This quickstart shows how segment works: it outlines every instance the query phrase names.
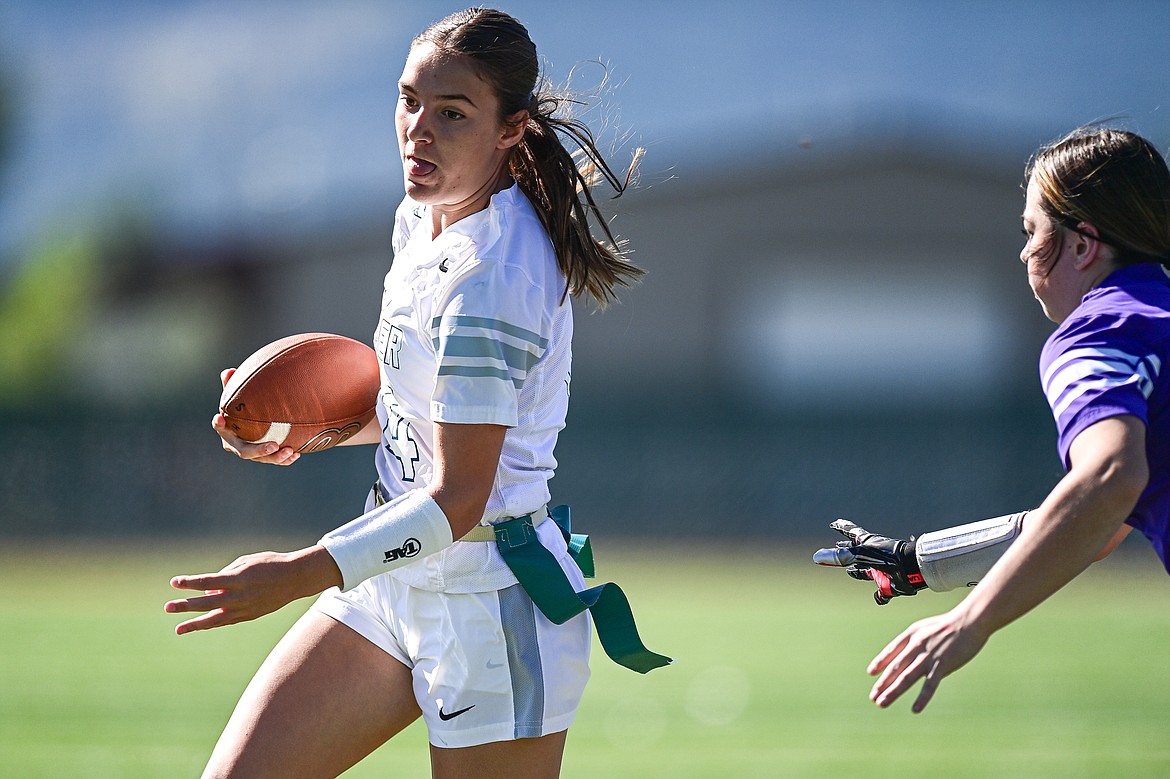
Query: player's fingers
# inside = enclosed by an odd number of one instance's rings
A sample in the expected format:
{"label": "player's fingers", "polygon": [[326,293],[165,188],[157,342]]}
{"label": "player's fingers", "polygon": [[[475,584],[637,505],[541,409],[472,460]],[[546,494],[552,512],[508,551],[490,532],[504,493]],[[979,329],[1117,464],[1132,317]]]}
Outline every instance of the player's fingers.
{"label": "player's fingers", "polygon": [[[265,442],[258,444],[253,444],[245,441],[232,433],[227,427],[225,417],[220,413],[215,413],[212,420],[212,426],[216,433],[220,436],[223,449],[243,459],[278,464],[290,464],[300,457],[290,446],[282,448],[274,442]],[[264,459],[273,457],[277,455],[277,460]]]}
{"label": "player's fingers", "polygon": [[864,538],[870,535],[867,531],[849,520],[843,519],[837,519],[829,526],[833,529],[845,536],[854,544],[861,543]]}
{"label": "player's fingers", "polygon": [[231,377],[235,372],[237,368],[229,368],[222,370],[220,376],[222,385],[226,386]]}
{"label": "player's fingers", "polygon": [[888,603],[896,594],[892,580],[889,575],[883,571],[872,568],[864,569],[865,576],[873,581],[877,588],[877,593],[876,598],[879,604]]}
{"label": "player's fingers", "polygon": [[822,548],[813,553],[813,562],[819,565],[837,567],[845,567],[851,565],[855,559],[855,555],[846,547],[835,547],[831,548]]}
{"label": "player's fingers", "polygon": [[300,458],[300,454],[290,447],[284,447],[279,449],[268,457],[263,460],[272,464],[284,466],[292,465]]}
{"label": "player's fingers", "polygon": [[921,690],[911,708],[912,713],[919,713],[923,711],[933,697],[942,679],[942,675],[939,671],[939,665],[936,663],[929,673],[926,674]]}
{"label": "player's fingers", "polygon": [[198,603],[199,599],[194,598],[178,599],[167,602],[164,606],[165,613],[179,613],[202,612],[208,611],[208,607],[201,607]]}
{"label": "player's fingers", "polygon": [[221,437],[221,443],[225,451],[241,456],[239,449],[232,442],[240,440],[227,429],[226,419],[222,413],[217,412],[212,419],[212,428]]}
{"label": "player's fingers", "polygon": [[878,678],[871,688],[870,698],[876,702],[879,697],[887,691],[904,672],[907,664],[905,652],[897,655],[886,662]]}
{"label": "player's fingers", "polygon": [[164,606],[164,610],[169,613],[206,612],[230,606],[235,599],[230,593],[219,590],[209,590],[203,595],[177,599],[167,602]]}
{"label": "player's fingers", "polygon": [[247,443],[240,439],[228,428],[226,418],[222,411],[218,411],[213,415],[212,422],[212,426],[218,435],[226,442],[234,444],[237,443]]}
{"label": "player's fingers", "polygon": [[240,457],[259,463],[286,466],[295,463],[300,457],[299,453],[289,447],[277,448],[276,444],[269,443],[258,445],[254,452],[251,446],[245,447]]}
{"label": "player's fingers", "polygon": [[871,690],[870,698],[878,707],[885,708],[889,706],[925,675],[928,659],[917,652],[909,649],[894,662],[890,664]]}
{"label": "player's fingers", "polygon": [[900,634],[878,653],[867,667],[867,674],[874,676],[885,671],[893,659],[897,657],[908,642],[913,628],[909,628]]}
{"label": "player's fingers", "polygon": [[239,620],[231,619],[227,611],[217,610],[183,622],[176,626],[175,631],[176,635],[184,635],[195,631],[206,630],[234,623]]}
{"label": "player's fingers", "polygon": [[201,591],[207,594],[224,591],[237,581],[231,571],[233,566],[237,566],[238,560],[219,572],[193,575],[178,575],[171,578],[170,585],[176,589],[194,590]]}
{"label": "player's fingers", "polygon": [[830,523],[830,529],[837,531],[851,540],[855,537],[856,532],[859,528],[852,522],[841,517]]}
{"label": "player's fingers", "polygon": [[845,568],[846,573],[852,578],[862,581],[871,582],[873,578],[868,574],[871,569],[857,565],[851,565]]}
{"label": "player's fingers", "polygon": [[205,613],[176,625],[176,633],[180,635],[199,630],[206,630],[253,620],[259,617],[272,612],[275,608],[247,597],[233,597],[226,600],[210,596],[205,598],[192,598],[167,604],[169,613],[201,612]]}

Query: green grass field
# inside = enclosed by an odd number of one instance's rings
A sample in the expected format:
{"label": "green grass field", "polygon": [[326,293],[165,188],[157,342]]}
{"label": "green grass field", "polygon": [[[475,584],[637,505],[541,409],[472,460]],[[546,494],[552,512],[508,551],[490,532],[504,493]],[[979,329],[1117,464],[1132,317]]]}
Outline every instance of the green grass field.
{"label": "green grass field", "polygon": [[[913,619],[947,608],[958,595],[928,593],[878,609],[862,584],[810,564],[805,546],[737,554],[710,548],[628,549],[596,539],[600,579],[619,581],[630,595],[647,645],[676,657],[676,664],[642,677],[611,664],[595,644],[594,675],[570,738],[562,776],[573,778],[816,777],[863,774],[908,777],[1164,777],[1170,775],[1170,670],[1170,583],[1151,554],[1132,554],[1100,564],[1036,612],[997,636],[975,662],[948,680],[924,715],[911,715],[906,701],[880,712],[866,698],[870,682],[863,669],[872,655]],[[0,554],[0,775],[7,777],[196,777],[238,695],[273,643],[308,603],[304,602],[255,623],[179,638],[171,631],[178,618],[162,613],[170,574],[209,571],[254,546],[231,541],[223,553],[163,544],[133,550],[8,548]],[[346,775],[350,777],[429,777],[424,732],[417,724]]]}

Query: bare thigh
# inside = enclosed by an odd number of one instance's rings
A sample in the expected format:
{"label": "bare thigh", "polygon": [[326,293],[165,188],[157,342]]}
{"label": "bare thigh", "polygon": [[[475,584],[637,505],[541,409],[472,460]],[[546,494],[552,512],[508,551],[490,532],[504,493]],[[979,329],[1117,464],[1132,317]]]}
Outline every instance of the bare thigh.
{"label": "bare thigh", "polygon": [[413,694],[411,670],[354,631],[326,615],[310,610],[294,625],[261,666],[243,694],[215,748],[203,777],[336,777],[421,716]]}
{"label": "bare thigh", "polygon": [[563,731],[538,738],[530,738],[490,743],[472,747],[448,749],[431,746],[432,779],[464,779],[469,776],[478,779],[558,779],[567,732]]}

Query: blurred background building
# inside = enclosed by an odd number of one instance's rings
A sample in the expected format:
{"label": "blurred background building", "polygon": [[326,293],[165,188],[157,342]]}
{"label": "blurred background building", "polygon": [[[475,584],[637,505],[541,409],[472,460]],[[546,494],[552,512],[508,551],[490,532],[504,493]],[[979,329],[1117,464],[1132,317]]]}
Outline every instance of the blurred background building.
{"label": "blurred background building", "polygon": [[[602,0],[571,5],[521,0],[502,5],[529,26],[552,81],[601,98],[584,113],[620,165],[637,145],[647,148],[638,189],[609,204],[648,278],[604,313],[578,306],[573,405],[553,489],[586,529],[641,535],[815,537],[838,515],[900,534],[1024,508],[1040,500],[1060,473],[1052,427],[1035,375],[1035,355],[1051,327],[1030,295],[1018,258],[1023,164],[1036,146],[1086,122],[1107,118],[1142,133],[1166,150],[1170,5],[1163,2],[797,2],[752,0],[730,4]],[[460,5],[425,2],[86,2],[5,0],[0,15],[0,536],[138,534],[313,536],[355,515],[373,475],[367,451],[341,450],[305,458],[290,470],[242,464],[222,453],[208,423],[218,400],[218,372],[274,338],[294,332],[332,331],[368,341],[376,321],[393,211],[403,193],[392,123],[397,79],[411,36]]]}

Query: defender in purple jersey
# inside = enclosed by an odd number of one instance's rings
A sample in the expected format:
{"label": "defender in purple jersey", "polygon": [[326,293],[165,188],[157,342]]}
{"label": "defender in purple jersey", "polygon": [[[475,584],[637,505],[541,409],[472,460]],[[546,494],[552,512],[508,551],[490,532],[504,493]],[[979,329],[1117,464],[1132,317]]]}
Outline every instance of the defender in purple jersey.
{"label": "defender in purple jersey", "polygon": [[1038,151],[1026,169],[1027,191],[1023,225],[1027,241],[1021,253],[1030,286],[1046,315],[1059,325],[1040,353],[1040,378],[1057,426],[1059,453],[1068,472],[1036,509],[931,532],[905,541],[872,534],[844,519],[831,525],[847,539],[813,554],[817,564],[844,567],[852,577],[875,582],[877,603],[920,591],[973,587],[971,593],[949,613],[915,622],[873,659],[867,672],[879,676],[869,696],[878,706],[887,707],[922,678],[923,685],[911,709],[918,713],[928,704],[942,679],[974,658],[993,633],[1038,605],[1095,561],[1108,554],[1135,528],[1147,537],[1170,572],[1170,322],[1170,175],[1165,160],[1148,141],[1130,132],[1106,128],[1082,128]]}
{"label": "defender in purple jersey", "polygon": [[1047,341],[1040,357],[1040,377],[1058,428],[1058,450],[1066,468],[1071,468],[1070,451],[1079,435],[1098,421],[1128,414],[1140,420],[1146,429],[1145,435],[1148,483],[1126,521],[1125,530],[1131,527],[1144,533],[1170,572],[1170,376],[1170,279],[1161,264],[1141,263],[1117,269],[1084,297],[1083,301]]}

